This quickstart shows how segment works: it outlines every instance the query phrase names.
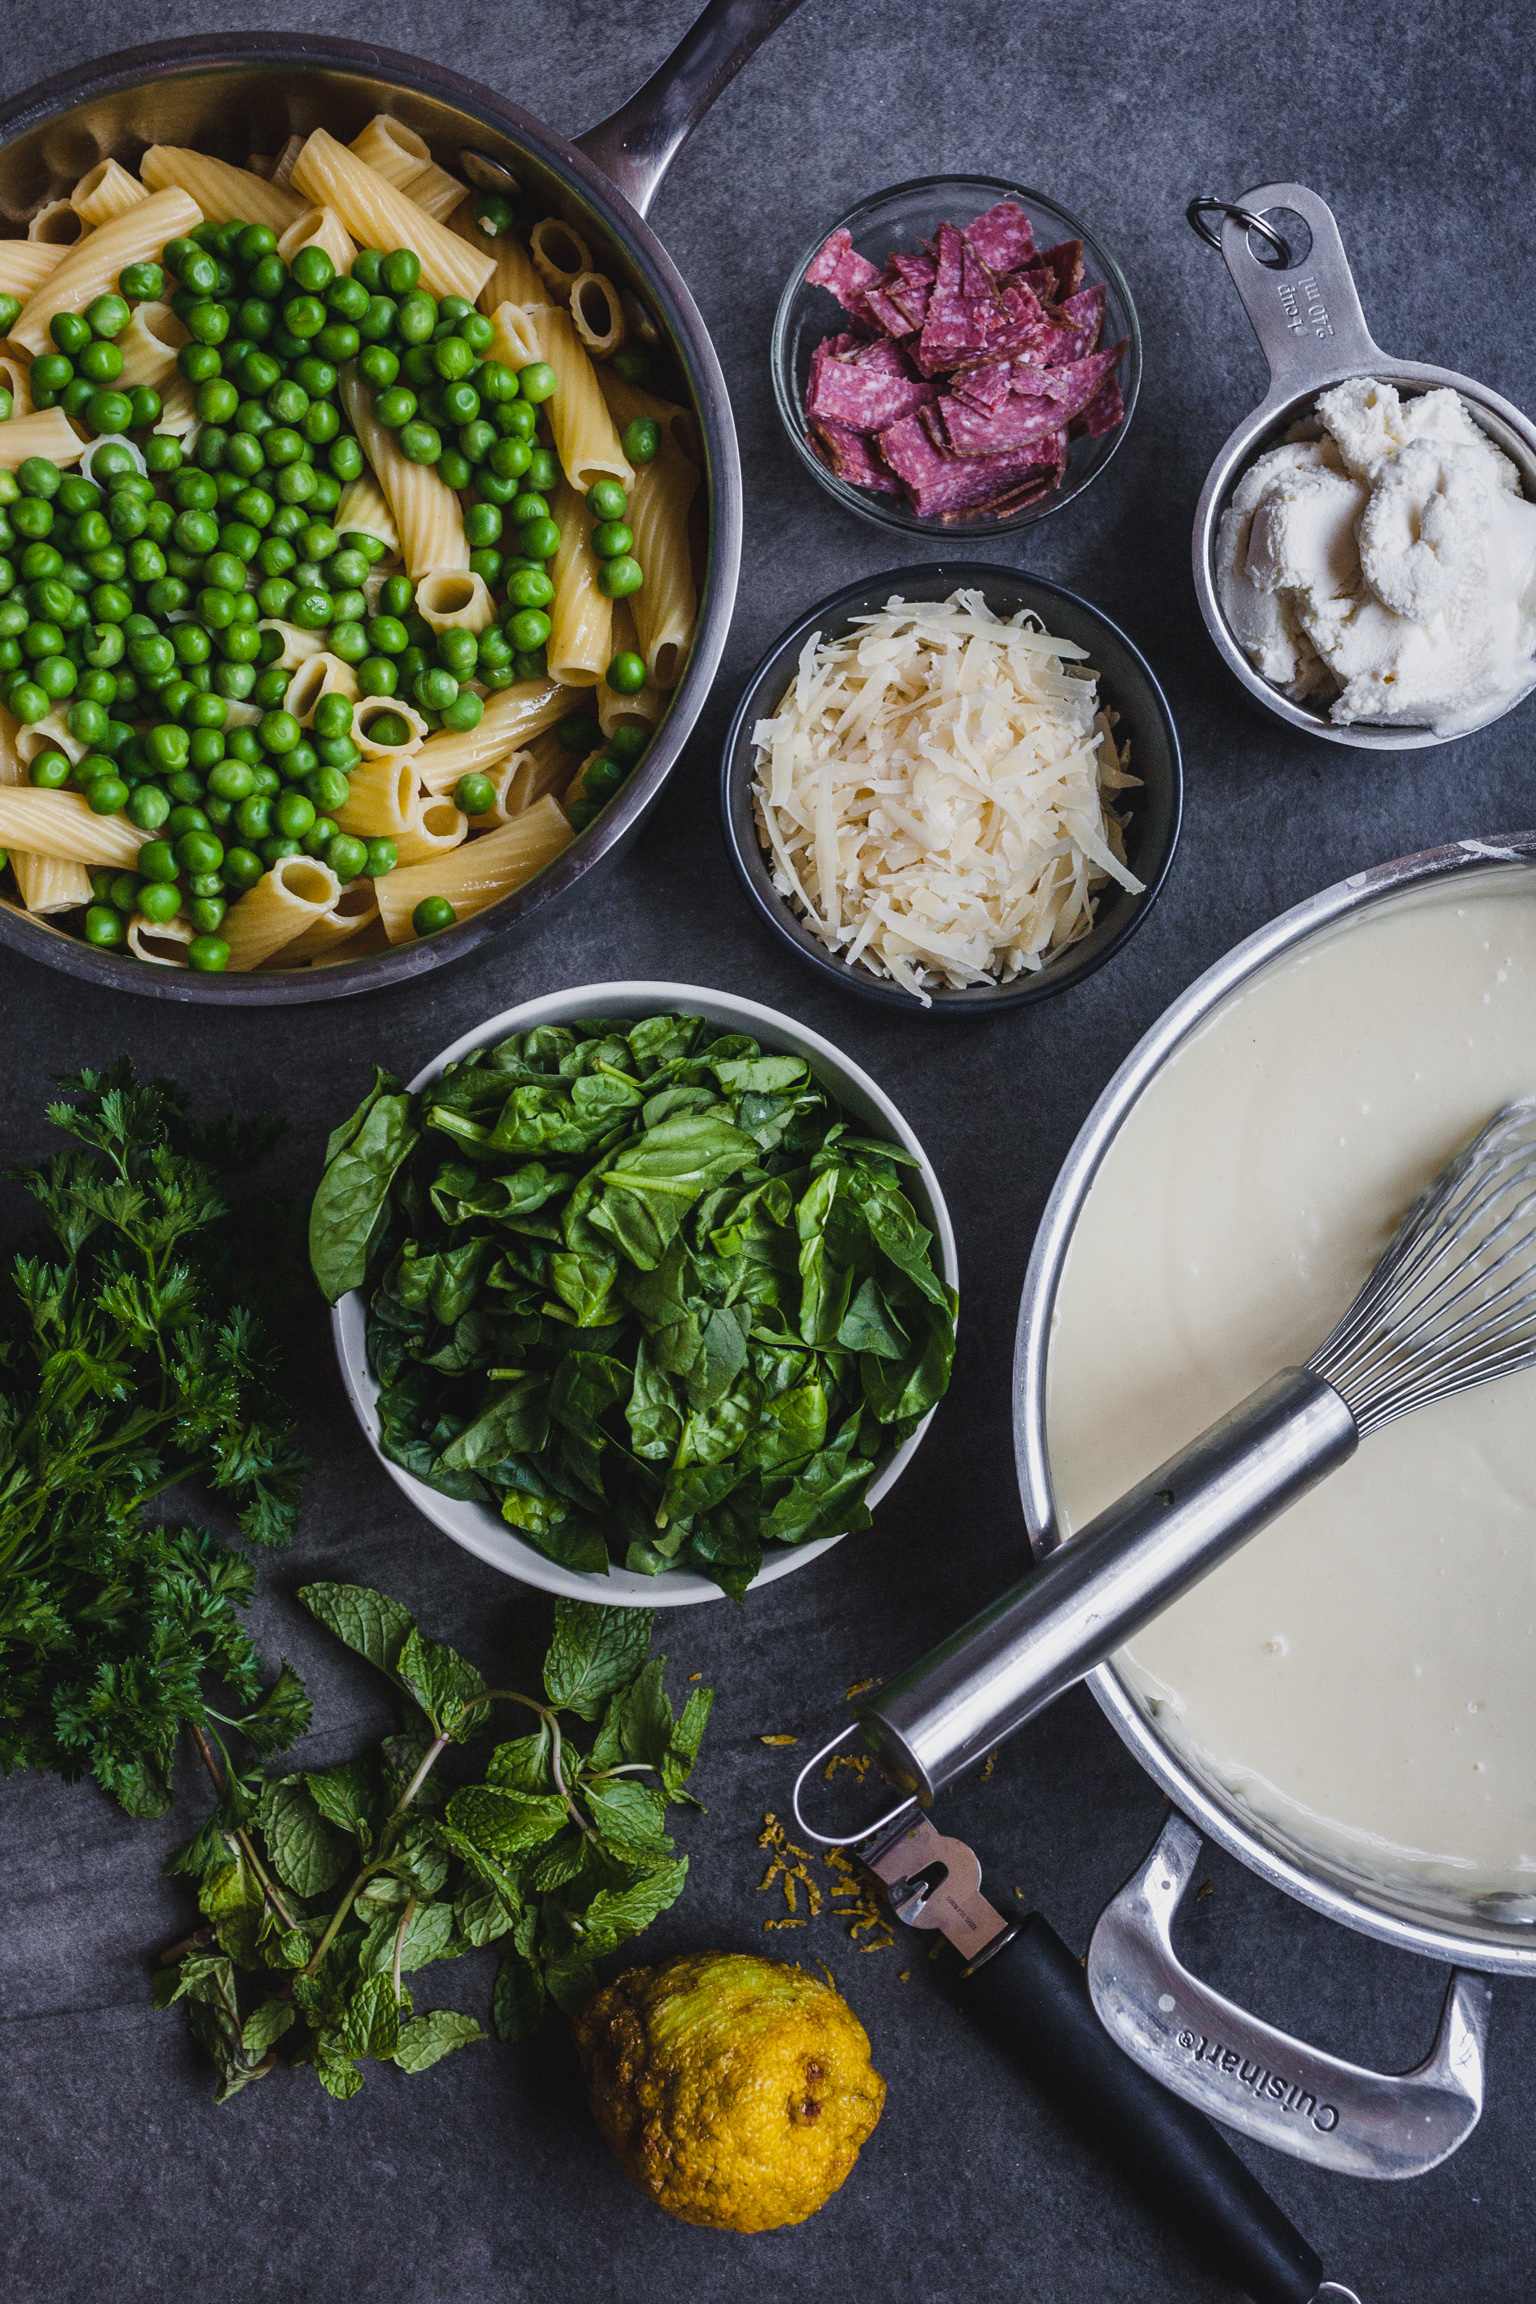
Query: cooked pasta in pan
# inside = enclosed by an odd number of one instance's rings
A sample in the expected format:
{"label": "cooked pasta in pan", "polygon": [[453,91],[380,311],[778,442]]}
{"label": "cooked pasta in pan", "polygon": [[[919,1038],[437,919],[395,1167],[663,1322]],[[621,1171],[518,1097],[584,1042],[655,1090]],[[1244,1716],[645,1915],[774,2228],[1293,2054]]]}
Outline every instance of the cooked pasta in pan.
{"label": "cooked pasta in pan", "polygon": [[535,214],[524,234],[506,198],[473,195],[404,123],[380,114],[346,145],[323,128],[245,166],[179,146],[151,145],[135,173],[105,159],[34,217],[32,237],[0,240],[0,900],[141,964],[213,972],[326,967],[452,926],[533,879],[598,816],[643,755],[684,666],[697,613],[688,516],[702,474],[687,412],[646,390],[650,356],[626,347],[622,300],[571,224]]}

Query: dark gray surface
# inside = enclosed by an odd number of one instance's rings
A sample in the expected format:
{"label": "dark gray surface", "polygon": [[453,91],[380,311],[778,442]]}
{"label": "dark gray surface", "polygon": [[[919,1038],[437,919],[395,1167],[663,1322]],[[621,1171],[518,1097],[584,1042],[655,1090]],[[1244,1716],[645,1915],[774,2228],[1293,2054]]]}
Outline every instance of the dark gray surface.
{"label": "dark gray surface", "polygon": [[[22,1777],[0,1789],[8,2193],[0,2237],[5,2293],[19,2304],[99,2304],[212,2290],[232,2304],[337,2304],[374,2293],[408,2304],[555,2304],[677,2296],[910,2297],[917,2304],[1201,2304],[1225,2294],[1134,2206],[946,2002],[919,1943],[864,1958],[825,1916],[808,1930],[765,1938],[755,1836],[765,1809],[785,1807],[790,1758],[758,1735],[829,1732],[848,1682],[898,1667],[1015,1575],[1023,1555],[1009,1434],[1008,1357],[1030,1237],[1058,1161],[1111,1068],[1170,997],[1243,932],[1342,873],[1418,847],[1531,822],[1530,708],[1457,746],[1393,758],[1338,753],[1257,720],[1222,686],[1186,574],[1189,518],[1206,464],[1261,388],[1261,365],[1219,262],[1181,222],[1190,194],[1295,176],[1336,206],[1376,336],[1390,350],[1465,370],[1530,405],[1531,295],[1529,71],[1519,12],[1429,6],[1233,5],[839,6],[811,0],[721,101],[676,168],[653,217],[715,330],[743,437],[749,541],[739,614],[716,698],[654,824],[620,872],[523,946],[402,993],[279,1019],[92,999],[44,969],[3,961],[5,1156],[36,1155],[50,1076],[122,1052],[225,1100],[295,1116],[282,1167],[299,1184],[377,1055],[407,1073],[476,1019],[540,990],[613,976],[668,976],[745,991],[798,1013],[873,1070],[934,1152],[958,1227],[965,1304],[953,1395],[875,1531],[751,1602],[679,1612],[664,1626],[677,1680],[702,1669],[720,1697],[698,1782],[711,1814],[684,1829],[696,1878],[644,1952],[717,1944],[825,1959],[867,2023],[890,2090],[887,2113],[847,2187],[810,2226],[744,2241],[674,2226],[624,2186],[589,2123],[566,2045],[477,2048],[414,2080],[375,2071],[351,2105],[332,2105],[307,2074],[263,2084],[220,2111],[176,2020],[147,2010],[149,1960],[182,1929],[188,1900],[155,1870],[178,1827],[127,1823],[93,1789]],[[714,753],[738,683],[765,644],[815,594],[912,555],[815,496],[777,434],[765,375],[768,327],[784,268],[820,225],[883,182],[960,168],[1016,176],[1089,219],[1130,273],[1148,343],[1136,429],[1104,484],[1017,549],[979,547],[1084,591],[1126,626],[1166,683],[1184,736],[1191,794],[1182,853],[1157,913],[1122,958],[1066,999],[989,1025],[935,1027],[826,992],[752,922],[728,869],[714,811]],[[1536,2222],[1524,2072],[1536,2047],[1536,1998],[1496,1988],[1489,2113],[1450,2165],[1409,2187],[1365,2187],[1250,2154],[1330,2265],[1374,2304],[1501,2304],[1526,2290]],[[317,1353],[307,1437],[317,1462],[300,1542],[264,1570],[259,1637],[303,1669],[318,1702],[314,1757],[339,1758],[380,1729],[384,1708],[289,1597],[306,1574],[378,1581],[486,1665],[543,1604],[463,1557],[408,1511],[360,1445],[329,1362]],[[974,1839],[1000,1895],[1018,1883],[1074,1942],[1153,1837],[1164,1804],[1081,1696],[1008,1748],[993,1778],[946,1801],[945,1822]],[[1383,2067],[1416,2061],[1431,2036],[1444,1974],[1315,1920],[1215,1856],[1183,1937],[1193,1964],[1282,2024]],[[435,54],[572,131],[602,115],[650,70],[689,18],[689,0],[517,12],[375,0],[334,9],[321,28]],[[144,9],[4,0],[0,84],[6,93],[109,48],[218,24],[311,24],[306,12],[223,4]],[[444,1974],[442,1998],[481,2006],[489,1978],[472,1962]]]}

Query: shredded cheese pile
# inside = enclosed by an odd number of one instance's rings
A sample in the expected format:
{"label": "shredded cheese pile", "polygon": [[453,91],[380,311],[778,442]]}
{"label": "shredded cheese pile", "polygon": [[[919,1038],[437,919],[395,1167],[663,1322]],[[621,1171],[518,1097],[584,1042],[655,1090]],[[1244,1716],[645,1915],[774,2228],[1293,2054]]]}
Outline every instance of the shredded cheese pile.
{"label": "shredded cheese pile", "polygon": [[945,602],[910,604],[895,596],[842,640],[811,634],[775,716],[756,723],[755,811],[776,889],[800,909],[813,933],[848,963],[891,978],[927,1005],[933,988],[1007,982],[1086,934],[1094,921],[1095,891],[1111,879],[1133,894],[1143,887],[1124,862],[1122,826],[1106,797],[1133,784],[1082,648],[1046,634],[1026,611],[1001,620],[977,592],[958,590]]}

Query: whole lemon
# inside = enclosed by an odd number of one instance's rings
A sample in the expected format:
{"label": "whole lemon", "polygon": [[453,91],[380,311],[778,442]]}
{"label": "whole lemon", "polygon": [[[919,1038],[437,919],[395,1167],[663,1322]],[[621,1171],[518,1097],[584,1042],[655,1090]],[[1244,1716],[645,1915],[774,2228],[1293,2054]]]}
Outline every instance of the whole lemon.
{"label": "whole lemon", "polygon": [[848,2176],[884,2105],[885,2083],[870,2062],[870,2040],[839,1993],[799,1968],[748,1955],[704,1952],[629,1971],[599,1993],[576,2020],[575,2035],[598,2126],[632,2182],[660,2207],[692,2225],[749,2233],[802,2222],[823,2205]]}

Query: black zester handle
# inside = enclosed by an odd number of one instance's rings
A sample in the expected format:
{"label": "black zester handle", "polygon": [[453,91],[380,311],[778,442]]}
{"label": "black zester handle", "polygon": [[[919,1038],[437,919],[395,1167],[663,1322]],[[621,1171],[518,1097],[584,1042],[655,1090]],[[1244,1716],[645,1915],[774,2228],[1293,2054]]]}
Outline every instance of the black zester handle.
{"label": "black zester handle", "polygon": [[1155,2212],[1169,2219],[1193,2248],[1258,2304],[1311,2304],[1325,2276],[1320,2259],[1206,2117],[1179,2100],[1132,2063],[1106,2034],[1092,2006],[1082,1965],[1039,1914],[1031,1914],[1011,1941],[961,1982],[962,2005],[1019,2060],[1039,2086],[1067,2110]]}

